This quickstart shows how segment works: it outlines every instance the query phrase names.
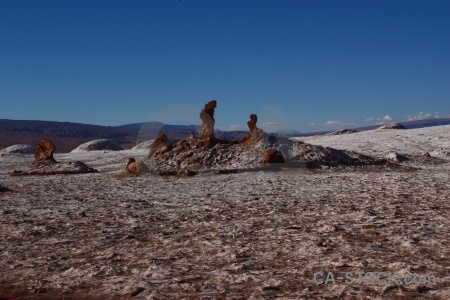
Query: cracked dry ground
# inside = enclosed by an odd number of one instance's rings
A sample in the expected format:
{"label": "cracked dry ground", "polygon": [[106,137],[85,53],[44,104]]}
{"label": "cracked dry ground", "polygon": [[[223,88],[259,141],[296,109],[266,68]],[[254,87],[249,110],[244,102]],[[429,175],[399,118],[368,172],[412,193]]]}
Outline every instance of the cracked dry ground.
{"label": "cracked dry ground", "polygon": [[[135,178],[122,178],[101,174],[12,178],[1,174],[1,181],[14,191],[0,194],[0,280],[3,296],[9,299],[150,299],[373,299],[447,299],[450,295],[450,252],[449,183],[448,163],[412,171],[387,170],[381,171],[325,171],[313,172],[302,170],[245,173],[187,178],[146,176]],[[313,280],[313,274],[319,271],[340,274],[359,271],[390,272],[435,275],[438,279],[437,285],[427,285],[431,290],[410,286],[389,286],[339,282],[318,286]]]}

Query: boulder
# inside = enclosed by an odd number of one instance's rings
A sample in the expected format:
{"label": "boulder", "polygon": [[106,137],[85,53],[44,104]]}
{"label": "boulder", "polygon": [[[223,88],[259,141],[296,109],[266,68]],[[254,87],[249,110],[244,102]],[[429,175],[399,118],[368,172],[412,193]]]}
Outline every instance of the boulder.
{"label": "boulder", "polygon": [[134,176],[138,176],[148,172],[149,171],[147,166],[144,163],[140,162],[136,162],[136,160],[134,158],[130,157],[129,159],[128,157],[128,162],[126,167],[125,169],[127,173]]}
{"label": "boulder", "polygon": [[279,150],[275,149],[266,149],[268,150],[264,151],[264,156],[262,162],[263,163],[285,163],[282,153]]}
{"label": "boulder", "polygon": [[400,163],[405,161],[409,159],[405,156],[404,155],[393,152],[391,152],[385,156],[385,160],[386,159],[389,161],[396,163]]}

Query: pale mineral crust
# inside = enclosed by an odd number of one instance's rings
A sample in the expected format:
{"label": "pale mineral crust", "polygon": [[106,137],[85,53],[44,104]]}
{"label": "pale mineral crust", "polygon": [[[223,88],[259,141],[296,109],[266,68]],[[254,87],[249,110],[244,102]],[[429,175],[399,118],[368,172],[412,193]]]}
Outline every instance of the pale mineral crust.
{"label": "pale mineral crust", "polygon": [[[109,172],[68,176],[63,175],[13,178],[8,175],[14,168],[27,166],[34,157],[23,162],[23,157],[1,157],[0,182],[12,191],[0,194],[0,297],[11,299],[317,299],[446,299],[450,296],[449,269],[450,222],[448,216],[450,207],[449,162],[424,164],[414,170],[390,169],[368,170],[363,169],[325,170],[292,169],[276,172],[262,171],[180,177],[162,177],[150,174],[144,176],[116,178]],[[436,284],[399,286],[358,283],[315,284],[313,277],[315,272],[332,272],[337,276],[359,272],[395,272],[402,276],[409,274],[432,275],[440,280]],[[102,170],[119,170],[115,165],[124,163],[125,153],[107,153],[102,157],[92,152],[82,156],[73,154],[55,155],[58,161],[82,159]],[[146,153],[135,152],[136,160],[145,159]]]}

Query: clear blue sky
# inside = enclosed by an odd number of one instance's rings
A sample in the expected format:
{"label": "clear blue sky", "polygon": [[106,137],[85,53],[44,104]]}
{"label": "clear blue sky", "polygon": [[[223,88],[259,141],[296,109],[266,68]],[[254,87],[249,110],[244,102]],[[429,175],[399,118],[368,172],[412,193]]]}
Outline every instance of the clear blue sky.
{"label": "clear blue sky", "polygon": [[[0,0],[0,118],[64,121],[106,125],[118,125],[152,120],[170,123],[199,123],[198,112],[208,100],[217,99],[216,121],[217,127],[237,129],[245,125],[251,112],[260,115],[260,125],[311,131],[333,128],[361,126],[386,121],[448,116],[450,112],[450,1],[380,1],[376,0],[338,1],[268,1],[198,0],[120,1],[41,1]],[[178,112],[168,115],[170,108]]]}

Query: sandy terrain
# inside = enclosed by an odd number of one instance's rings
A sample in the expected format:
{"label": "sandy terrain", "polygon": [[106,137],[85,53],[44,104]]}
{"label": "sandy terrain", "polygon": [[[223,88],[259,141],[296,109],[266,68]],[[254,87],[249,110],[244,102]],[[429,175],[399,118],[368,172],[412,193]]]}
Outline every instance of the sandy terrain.
{"label": "sandy terrain", "polygon": [[[188,178],[162,177],[150,174],[138,177],[129,177],[121,174],[129,155],[144,160],[147,150],[58,154],[54,157],[61,162],[80,160],[101,172],[96,174],[10,177],[12,170],[26,169],[33,160],[33,155],[9,155],[0,157],[0,183],[12,191],[0,193],[0,298],[15,299],[336,299],[450,299],[450,125],[412,130],[377,130],[345,135],[298,138],[310,143],[382,157],[391,152],[404,153],[412,159],[404,164],[415,168],[382,169],[369,171],[362,169],[310,171],[304,169],[289,169],[277,172],[261,171],[222,175],[200,175]],[[405,285],[356,282],[348,284],[338,279],[335,284],[318,284],[313,280],[315,272],[332,272],[336,277],[352,271],[354,279],[359,272],[395,272],[401,280],[408,276],[435,276],[437,282]],[[433,157],[426,159],[420,155],[427,150]]]}

